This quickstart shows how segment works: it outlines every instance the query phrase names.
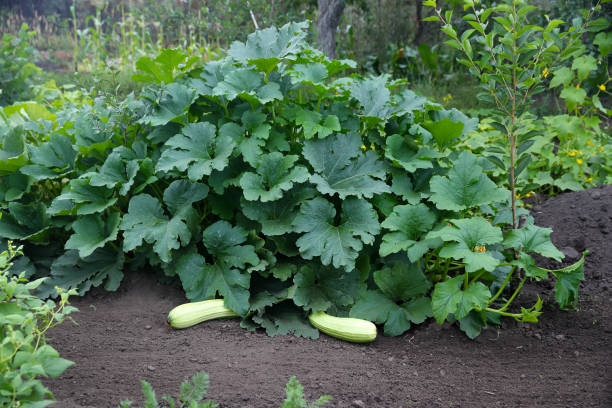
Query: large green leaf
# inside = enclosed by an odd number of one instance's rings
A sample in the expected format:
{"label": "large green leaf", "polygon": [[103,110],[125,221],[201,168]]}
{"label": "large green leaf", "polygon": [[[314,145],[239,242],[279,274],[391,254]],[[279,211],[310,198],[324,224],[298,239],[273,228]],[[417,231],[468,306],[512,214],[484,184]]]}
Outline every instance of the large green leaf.
{"label": "large green leaf", "polygon": [[291,82],[294,84],[300,83],[310,85],[319,95],[323,95],[330,90],[325,83],[330,74],[325,64],[318,62],[313,62],[306,64],[294,64],[289,73],[291,77]]}
{"label": "large green leaf", "polygon": [[535,261],[532,256],[524,252],[521,252],[518,258],[512,261],[511,264],[517,266],[525,271],[525,276],[532,278],[538,281],[542,279],[547,279],[549,275],[548,270],[541,268],[536,266]]}
{"label": "large green leaf", "polygon": [[566,67],[561,68],[554,71],[554,75],[550,83],[549,87],[552,88],[556,87],[560,85],[568,85],[574,78],[574,73],[570,68]]}
{"label": "large green leaf", "polygon": [[228,136],[216,136],[216,128],[213,124],[206,122],[200,122],[187,125],[183,128],[182,133],[171,138],[165,143],[165,149],[156,166],[157,171],[168,171],[176,169],[182,172],[186,171],[190,180],[198,181],[205,175],[210,175],[213,170],[222,170],[227,166],[229,158],[235,145],[232,139]]}
{"label": "large green leaf", "polygon": [[257,201],[266,202],[280,199],[283,195],[283,191],[287,191],[293,187],[294,183],[302,183],[308,180],[309,174],[307,169],[302,166],[293,166],[299,157],[295,155],[284,155],[280,152],[274,152],[260,156],[260,161],[256,169],[257,173],[249,172],[245,172],[240,180],[240,186],[242,187],[244,196],[248,201]]}
{"label": "large green leaf", "polygon": [[256,90],[264,83],[261,74],[250,69],[244,69],[237,69],[228,73],[221,82],[220,81],[213,90],[213,94],[226,97],[230,101],[239,96],[246,98],[250,96],[254,97],[256,94]]}
{"label": "large green leaf", "polygon": [[123,277],[124,257],[121,250],[117,252],[111,249],[105,248],[100,248],[85,258],[80,258],[77,250],[69,250],[55,260],[51,266],[50,277],[38,288],[37,295],[44,298],[55,294],[55,285],[67,289],[76,288],[80,295],[84,295],[92,286],[97,287],[104,283],[104,288],[109,291],[116,291]]}
{"label": "large green leaf", "polygon": [[502,232],[500,228],[492,226],[489,221],[481,217],[473,217],[468,219],[448,220],[455,226],[446,226],[439,230],[430,232],[427,236],[429,238],[439,238],[446,242],[439,254],[441,257],[454,259],[463,261],[467,272],[473,272],[482,269],[493,271],[496,267],[501,262],[490,254],[486,252],[486,245],[496,244],[502,242]]}
{"label": "large green leaf", "polygon": [[567,87],[562,90],[560,94],[560,98],[564,99],[567,105],[568,111],[573,111],[579,106],[583,104],[587,96],[587,94],[585,90],[581,88]]}
{"label": "large green leaf", "polygon": [[361,150],[361,140],[358,134],[351,133],[349,134],[339,134],[320,140],[311,140],[306,142],[303,151],[304,157],[310,162],[316,173],[310,177],[310,181],[315,184],[321,193],[331,195],[338,194],[341,199],[352,196],[371,198],[375,194],[390,192],[390,188],[384,180],[386,176],[386,164],[378,159],[378,155],[371,150],[364,154]]}
{"label": "large green leaf", "polygon": [[153,106],[152,111],[140,119],[141,123],[149,124],[153,126],[161,126],[182,117],[194,101],[196,97],[195,91],[179,83],[172,83],[162,87],[159,101]]}
{"label": "large green leaf", "polygon": [[[466,135],[478,129],[478,118],[470,118],[460,111],[454,108],[450,110],[433,110],[429,113],[434,121],[440,121],[447,119],[456,124],[462,124],[460,133],[452,137],[439,135],[444,139],[452,140],[452,138]],[[423,126],[427,129],[427,121]],[[448,130],[452,133],[454,130]],[[431,134],[436,138],[436,135]]]}
{"label": "large green leaf", "polygon": [[386,140],[387,147],[385,150],[385,157],[392,161],[396,165],[400,166],[410,173],[414,172],[418,169],[433,168],[433,159],[443,156],[442,155],[429,147],[424,147],[418,148],[407,142],[406,137],[398,135],[391,135]]}
{"label": "large green leaf", "polygon": [[292,298],[295,304],[313,312],[329,310],[332,306],[340,307],[348,306],[354,303],[359,296],[359,282],[360,272],[356,269],[349,273],[329,267],[323,268],[319,266],[315,267],[307,265],[301,268],[293,278],[294,285],[289,291],[289,297]]}
{"label": "large green leaf", "polygon": [[121,222],[120,229],[124,231],[124,243],[123,250],[127,252],[141,246],[145,242],[153,245],[153,249],[159,256],[162,261],[167,262],[171,261],[171,251],[187,245],[191,241],[192,233],[186,221],[186,216],[182,214],[169,218],[165,215],[160,202],[155,198],[147,194],[142,194],[134,197],[130,200],[128,211],[124,216]]}
{"label": "large green leaf", "polygon": [[362,293],[360,298],[351,309],[350,313],[350,317],[359,318],[369,320],[380,324],[384,323],[384,334],[390,336],[399,336],[410,328],[412,323],[420,324],[427,318],[432,316],[431,302],[427,297],[422,297],[400,304],[398,304],[381,292],[377,290],[369,290]]}
{"label": "large green leaf", "polygon": [[319,256],[324,266],[332,264],[336,268],[344,267],[345,271],[350,271],[354,268],[357,257],[364,244],[372,244],[375,236],[380,230],[377,215],[371,204],[364,200],[350,198],[343,201],[340,225],[335,224],[336,211],[331,203],[321,197],[317,197],[302,204],[300,211],[293,223],[296,232],[305,232],[297,241],[301,256],[306,259],[311,259],[315,256]]}
{"label": "large green leaf", "polygon": [[116,240],[117,236],[120,219],[120,214],[117,212],[112,212],[105,222],[99,214],[94,214],[86,215],[76,220],[72,225],[74,233],[65,244],[65,248],[78,250],[80,258],[85,258],[93,253],[96,249],[104,247],[107,242],[112,242]]}
{"label": "large green leaf", "polygon": [[14,173],[0,178],[0,202],[6,202],[18,200],[23,197],[23,195],[29,192],[34,181],[31,177],[18,173]]}
{"label": "large green leaf", "polygon": [[178,47],[174,49],[163,49],[154,59],[148,56],[143,56],[136,61],[136,69],[140,72],[133,75],[132,80],[136,81],[168,84],[172,82],[184,72],[189,69],[197,61],[197,57],[191,57]]}
{"label": "large green leaf", "polygon": [[500,188],[483,173],[482,169],[477,163],[477,159],[472,153],[466,152],[462,152],[446,176],[435,176],[431,178],[430,184],[430,188],[432,195],[430,199],[440,209],[458,211],[467,209],[490,203],[507,199],[509,193],[504,189]]}
{"label": "large green leaf", "polygon": [[180,257],[177,261],[177,270],[186,293],[186,297],[192,301],[197,301],[215,298],[218,294],[224,298],[226,306],[240,315],[246,314],[249,308],[249,275],[238,270],[225,263],[207,264],[203,256],[196,253],[191,253]]}
{"label": "large green leaf", "polygon": [[265,329],[268,336],[284,335],[291,334],[300,337],[315,339],[319,338],[319,333],[317,329],[312,326],[305,317],[302,310],[289,301],[285,301],[277,304],[268,309],[262,314],[257,314],[252,317],[253,321]]}
{"label": "large green leaf", "polygon": [[163,197],[164,202],[172,213],[176,215],[185,215],[185,216],[193,210],[192,204],[200,201],[207,197],[209,190],[207,185],[199,183],[193,183],[186,180],[179,180],[174,181],[164,190]]}
{"label": "large green leaf", "polygon": [[308,26],[306,22],[297,23],[291,22],[283,26],[279,29],[272,27],[257,31],[248,35],[246,43],[236,41],[232,43],[227,54],[236,60],[245,64],[252,64],[259,70],[266,73],[272,72],[283,59],[294,60],[300,52],[305,46],[304,40],[307,34],[305,30]]}
{"label": "large green leaf", "polygon": [[256,265],[260,262],[253,245],[243,245],[247,238],[247,232],[239,227],[232,227],[227,221],[218,221],[207,228],[203,233],[203,243],[207,250],[214,260],[214,264],[207,264],[203,256],[193,252],[183,256],[178,260],[177,269],[188,298],[193,301],[213,298],[218,294],[224,297],[226,306],[242,316],[249,311],[249,295],[250,275],[241,271],[247,264]]}
{"label": "large green leaf", "polygon": [[[74,137],[76,148],[83,156],[89,156],[93,154],[105,155],[106,151],[113,148],[113,136],[117,135],[116,131],[113,127],[115,121],[106,120],[102,120],[101,116],[112,114],[105,110],[103,106],[91,106],[84,104],[79,107],[79,112],[74,121],[72,133]],[[100,109],[99,113],[96,109]]]}
{"label": "large green leaf", "polygon": [[392,171],[392,184],[391,189],[392,193],[399,196],[407,202],[414,205],[419,203],[421,200],[420,194],[415,191],[412,181],[409,175],[404,171],[400,169],[394,168]]}
{"label": "large green leaf", "polygon": [[130,190],[135,180],[137,174],[140,169],[140,163],[136,160],[125,160],[122,156],[120,152],[114,152],[109,155],[99,171],[91,174],[90,183],[93,186],[103,186],[112,189],[119,185],[119,195],[126,195]]}
{"label": "large green leaf", "polygon": [[275,201],[267,202],[241,200],[241,206],[245,216],[260,223],[262,227],[261,232],[267,236],[273,236],[285,234],[291,232],[293,228],[292,224],[298,213],[297,208],[300,204],[306,200],[314,197],[316,193],[315,189],[302,185],[296,185],[279,199]]}
{"label": "large green leaf", "polygon": [[596,35],[593,43],[599,47],[600,54],[603,59],[609,54],[612,49],[612,32],[608,31],[609,32],[601,32]]}
{"label": "large green leaf", "polygon": [[518,260],[513,261],[514,264],[522,268],[526,271],[526,275],[538,279],[545,279],[552,273],[557,279],[555,287],[555,299],[561,308],[565,309],[572,305],[576,306],[578,299],[578,291],[580,282],[584,280],[584,266],[585,258],[589,251],[585,251],[580,260],[571,265],[560,269],[554,270],[547,269],[536,266],[531,256],[523,253]]}
{"label": "large green leaf", "polygon": [[259,264],[259,259],[255,252],[254,245],[243,245],[247,238],[247,232],[242,228],[238,226],[234,227],[226,221],[218,221],[210,226],[203,232],[203,242],[208,252],[215,258],[216,262],[239,268],[244,268],[246,264],[255,265]]}
{"label": "large green leaf", "polygon": [[396,302],[400,301],[404,301],[427,294],[432,285],[430,281],[426,278],[418,264],[408,264],[401,262],[397,262],[390,268],[383,268],[373,273],[375,282],[382,292]]}
{"label": "large green leaf", "polygon": [[50,112],[45,106],[40,103],[32,101],[25,101],[27,102],[16,103],[6,106],[2,109],[5,115],[11,119],[14,119],[14,116],[17,115],[23,118],[37,123],[39,120],[52,121],[58,117]]}
{"label": "large green leaf", "polygon": [[383,236],[380,248],[380,255],[384,256],[404,250],[408,252],[408,257],[413,262],[417,262],[431,246],[435,244],[434,240],[427,240],[419,241],[422,235],[431,230],[436,220],[435,214],[423,203],[415,205],[405,205],[395,206],[392,213],[380,226],[395,232],[388,233]]}
{"label": "large green leaf", "polygon": [[53,134],[48,141],[38,146],[34,145],[30,145],[30,161],[35,164],[23,166],[20,170],[21,173],[32,176],[36,181],[60,177],[73,170],[77,154],[73,147],[73,141],[65,136],[58,134]]}
{"label": "large green leaf", "polygon": [[585,253],[577,263],[561,269],[548,271],[554,274],[557,279],[555,286],[555,300],[563,310],[573,305],[575,307],[578,301],[578,290],[581,281],[584,281],[584,267]]}
{"label": "large green leaf", "polygon": [[[57,204],[62,201],[71,202],[76,204],[76,214],[82,215],[98,213],[115,204],[118,198],[113,196],[113,191],[103,186],[93,186],[86,178],[72,179],[69,185],[64,190],[61,195],[55,198],[53,203]],[[54,212],[51,207],[48,211],[53,215],[59,212]],[[52,203],[54,209],[55,207]]]}
{"label": "large green leaf", "polygon": [[483,309],[491,296],[489,289],[481,282],[474,283],[464,290],[461,288],[464,281],[464,275],[459,275],[446,281],[437,283],[432,294],[432,309],[434,318],[441,324],[445,321],[449,314],[453,314],[458,321],[468,315],[470,311],[476,308]]}
{"label": "large green leaf", "polygon": [[550,235],[552,232],[552,228],[544,228],[533,225],[528,225],[523,228],[509,230],[504,239],[504,247],[513,248],[517,249],[522,248],[523,251],[528,252],[534,252],[547,257],[555,259],[559,261],[565,256],[556,248],[550,239]]}
{"label": "large green leaf", "polygon": [[396,104],[394,107],[393,114],[397,116],[411,115],[415,111],[423,111],[425,106],[428,102],[427,98],[418,95],[412,91],[408,89],[404,89],[400,94],[396,96]]}
{"label": "large green leaf", "polygon": [[362,292],[360,299],[355,303],[350,312],[350,316],[370,320],[380,324],[385,323],[384,330],[386,335],[395,336],[400,335],[411,327],[411,323],[421,323],[427,318],[432,316],[431,303],[430,299],[425,296],[431,287],[431,282],[425,277],[418,264],[406,264],[402,262],[397,262],[390,268],[384,268],[374,272],[374,280],[380,290]]}
{"label": "large green leaf", "polygon": [[432,122],[425,122],[422,126],[430,132],[439,146],[443,148],[450,144],[454,140],[459,138],[463,132],[464,124],[460,122],[453,121],[449,118],[443,118],[438,121]]}
{"label": "large green leaf", "polygon": [[341,130],[341,126],[338,117],[334,115],[329,115],[323,119],[323,115],[315,111],[305,110],[299,110],[296,114],[296,124],[302,126],[305,138],[310,139],[317,135],[321,139],[326,137],[333,133]]}
{"label": "large green leaf", "polygon": [[0,176],[10,174],[18,170],[28,162],[28,153],[26,147],[25,136],[22,127],[11,128],[8,133],[1,138],[0,157]]}
{"label": "large green leaf", "polygon": [[582,81],[589,76],[591,71],[596,71],[598,68],[598,66],[596,58],[590,55],[584,55],[574,59],[572,63],[572,69],[577,72],[578,81]]}
{"label": "large green leaf", "polygon": [[389,76],[385,74],[377,77],[372,77],[355,81],[350,88],[351,96],[357,100],[362,108],[361,115],[370,118],[375,122],[386,121],[390,115],[391,109],[390,100],[391,102],[391,95],[387,85]]}
{"label": "large green leaf", "polygon": [[40,202],[25,204],[17,202],[10,202],[8,205],[8,211],[1,211],[0,224],[0,237],[9,239],[30,240],[34,242],[45,242],[47,233],[50,226],[50,222],[46,212],[46,208],[44,204]]}

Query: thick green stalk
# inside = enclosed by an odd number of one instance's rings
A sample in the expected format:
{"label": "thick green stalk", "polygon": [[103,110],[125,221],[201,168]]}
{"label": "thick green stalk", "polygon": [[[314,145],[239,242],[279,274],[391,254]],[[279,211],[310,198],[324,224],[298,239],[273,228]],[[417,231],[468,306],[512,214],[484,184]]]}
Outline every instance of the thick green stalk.
{"label": "thick green stalk", "polygon": [[519,293],[522,287],[526,280],[526,277],[523,277],[521,281],[511,297],[508,300],[503,307],[498,310],[502,311],[505,311],[510,305]]}
{"label": "thick green stalk", "polygon": [[516,268],[516,266],[514,266],[510,272],[508,274],[499,289],[494,296],[490,299],[488,303],[489,305],[493,303],[503,292],[503,291],[508,284]]}

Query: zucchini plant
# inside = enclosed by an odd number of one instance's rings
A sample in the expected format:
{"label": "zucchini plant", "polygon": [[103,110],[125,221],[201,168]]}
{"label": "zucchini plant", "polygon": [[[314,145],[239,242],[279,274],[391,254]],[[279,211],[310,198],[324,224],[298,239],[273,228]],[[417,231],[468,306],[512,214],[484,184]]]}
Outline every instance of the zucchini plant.
{"label": "zucchini plant", "polygon": [[[78,289],[82,294],[94,285],[116,290],[126,269],[147,266],[180,281],[191,302],[224,297],[225,306],[241,316],[243,328],[262,328],[270,335],[291,333],[316,339],[319,332],[308,323],[308,314],[322,312],[339,317],[363,318],[382,324],[386,335],[398,335],[433,316],[439,321],[456,321],[471,338],[506,315],[522,321],[536,321],[542,302],[521,310],[511,305],[526,279],[543,279],[551,273],[534,265],[531,252],[559,259],[563,256],[550,242],[550,230],[535,226],[529,216],[523,228],[507,229],[513,222],[511,193],[489,179],[486,159],[455,147],[479,125],[476,120],[427,100],[385,75],[364,78],[350,73],[356,64],[349,60],[330,60],[306,43],[306,23],[290,23],[278,29],[269,28],[250,34],[246,42],[233,42],[224,59],[201,64],[179,50],[165,50],[157,58],[140,61],[138,80],[149,81],[140,97],[132,96],[119,103],[98,99],[53,113],[39,107],[27,117],[19,107],[5,113],[0,129],[3,156],[0,165],[2,181],[0,236],[23,242],[30,273],[50,277],[39,292],[47,296],[54,285]],[[575,267],[557,272],[556,299],[562,308],[576,302],[578,283],[583,277],[581,260]],[[505,290],[517,278],[521,282],[514,294]]]}

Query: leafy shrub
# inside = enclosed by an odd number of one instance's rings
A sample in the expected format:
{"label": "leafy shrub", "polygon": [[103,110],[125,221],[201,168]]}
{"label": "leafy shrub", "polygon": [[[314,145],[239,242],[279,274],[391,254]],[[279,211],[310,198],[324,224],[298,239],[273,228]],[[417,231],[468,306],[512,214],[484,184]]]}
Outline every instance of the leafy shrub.
{"label": "leafy shrub", "polygon": [[286,398],[281,407],[282,408],[317,408],[326,405],[326,403],[332,400],[332,397],[328,395],[320,396],[317,400],[310,404],[305,400],[303,388],[294,375],[292,376],[286,386]]}
{"label": "leafy shrub", "polygon": [[0,106],[7,105],[19,100],[25,100],[29,98],[31,94],[30,88],[33,84],[35,78],[41,70],[32,63],[35,52],[34,48],[30,45],[30,41],[35,32],[28,31],[28,25],[24,24],[16,35],[8,34],[3,34],[0,44]]}
{"label": "leafy shrub", "polygon": [[[168,395],[162,398],[170,408],[210,408],[219,407],[216,402],[208,400],[203,400],[207,392],[209,385],[209,378],[206,372],[202,371],[194,375],[191,381],[184,381],[180,387],[180,393],[178,404],[174,398]],[[317,399],[314,403],[310,404],[305,400],[303,388],[294,375],[286,385],[286,398],[281,407],[282,408],[315,408],[323,406],[332,399],[329,395],[324,395]],[[155,392],[148,381],[142,380],[142,391],[145,397],[145,408],[157,408],[160,406],[156,398]],[[126,408],[131,407],[133,403],[129,400],[125,400],[120,403],[119,408]]]}
{"label": "leafy shrub", "polygon": [[[207,392],[209,385],[209,377],[207,373],[203,371],[195,374],[190,381],[186,380],[181,383],[178,401],[170,395],[163,396],[162,400],[166,403],[169,408],[210,408],[219,407],[216,402],[208,400],[203,400]],[[144,408],[160,408],[155,392],[149,382],[141,380],[142,391],[145,397]],[[123,408],[131,407],[133,403],[129,400],[123,400],[118,407]]]}
{"label": "leafy shrub", "polygon": [[[507,311],[526,280],[557,276],[556,299],[562,308],[575,303],[584,259],[569,269],[554,272],[535,267],[530,252],[561,260],[563,256],[550,242],[550,229],[536,227],[528,216],[524,228],[509,230],[514,221],[511,193],[490,180],[487,160],[457,147],[463,138],[477,128],[478,121],[424,99],[387,76],[367,77],[337,75],[356,66],[349,60],[330,60],[305,42],[307,24],[293,23],[252,33],[245,43],[234,42],[223,60],[191,65],[188,55],[175,50],[139,63],[139,79],[151,81],[139,99],[131,97],[117,106],[101,99],[51,114],[29,105],[30,115],[17,107],[5,108],[4,160],[0,162],[3,193],[0,236],[23,241],[34,273],[51,277],[38,291],[47,296],[54,285],[77,289],[82,293],[99,284],[114,291],[122,279],[125,264],[137,269],[147,264],[180,280],[190,301],[223,297],[227,306],[242,316],[245,329],[264,328],[269,335],[292,333],[316,339],[318,333],[305,318],[308,313],[320,311],[369,319],[384,326],[385,335],[398,335],[433,315],[438,322],[455,321],[472,337],[504,315],[523,321],[536,321],[542,302],[528,309]],[[506,298],[504,288],[517,288]],[[521,256],[515,260],[516,249],[522,248]]]}
{"label": "leafy shrub", "polygon": [[24,273],[12,277],[10,272],[11,260],[20,254],[20,248],[15,248],[9,241],[7,250],[0,254],[0,339],[0,406],[7,407],[33,406],[42,407],[52,404],[53,394],[42,383],[38,377],[58,377],[73,363],[60,357],[56,350],[45,343],[45,334],[47,330],[63,322],[68,315],[77,310],[68,304],[68,296],[76,294],[76,290],[65,291],[58,288],[59,305],[50,300],[44,301],[31,294],[42,282],[44,278],[28,282]]}
{"label": "leafy shrub", "polygon": [[[602,105],[600,94],[605,94],[608,78],[600,79],[596,92],[589,97],[582,87],[589,79],[598,76],[598,64],[607,67],[607,57],[612,47],[612,38],[604,33],[611,23],[605,18],[594,19],[594,15],[602,9],[600,2],[573,19],[571,25],[559,19],[550,19],[541,27],[533,23],[537,20],[536,7],[523,0],[506,0],[489,8],[475,0],[464,0],[466,13],[461,19],[472,28],[460,30],[452,21],[453,10],[441,11],[434,0],[428,0],[424,4],[435,9],[436,15],[426,20],[441,22],[443,31],[449,40],[445,43],[464,54],[460,61],[481,84],[481,91],[477,97],[494,107],[492,120],[487,123],[493,131],[477,137],[475,148],[482,147],[481,154],[487,157],[498,170],[500,184],[509,186],[513,197],[519,197],[518,191],[528,192],[533,189],[575,190],[606,182],[612,160],[606,150],[610,137],[600,129],[601,120],[592,114],[599,113],[607,117],[611,111]],[[539,119],[532,114],[530,109],[536,95],[546,91],[547,85],[551,89],[562,87],[560,97],[564,100],[569,114]],[[581,38],[588,32],[598,33],[595,41],[600,54],[591,56]]]}

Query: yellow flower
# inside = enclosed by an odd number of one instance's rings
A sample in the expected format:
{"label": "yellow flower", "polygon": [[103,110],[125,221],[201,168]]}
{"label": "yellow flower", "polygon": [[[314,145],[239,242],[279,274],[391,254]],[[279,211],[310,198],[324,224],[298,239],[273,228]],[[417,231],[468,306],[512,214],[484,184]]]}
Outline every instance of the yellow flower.
{"label": "yellow flower", "polygon": [[521,195],[519,192],[517,195],[516,193],[516,199],[520,199]]}
{"label": "yellow flower", "polygon": [[486,251],[486,250],[485,246],[475,245],[474,249],[473,247],[473,252],[479,252],[481,253]]}
{"label": "yellow flower", "polygon": [[579,150],[577,153],[578,155],[582,155],[582,151]]}
{"label": "yellow flower", "polygon": [[442,98],[443,102],[447,102],[447,97],[445,96]]}
{"label": "yellow flower", "polygon": [[602,151],[605,149],[603,148],[605,147],[601,146],[598,148]]}
{"label": "yellow flower", "polygon": [[365,151],[367,148],[364,144],[363,146],[362,144],[361,149]]}
{"label": "yellow flower", "polygon": [[587,182],[592,182],[593,181],[593,177],[589,177],[587,178],[586,179]]}
{"label": "yellow flower", "polygon": [[531,197],[531,193],[528,193],[524,196],[527,198]]}
{"label": "yellow flower", "polygon": [[576,153],[575,151],[571,151],[567,154],[571,157],[573,157],[577,154]]}
{"label": "yellow flower", "polygon": [[447,96],[447,97],[449,101],[453,99],[451,98],[453,98],[451,94],[449,93]]}
{"label": "yellow flower", "polygon": [[593,146],[593,144],[591,140],[587,140],[586,144],[589,146]]}
{"label": "yellow flower", "polygon": [[580,84],[577,84],[575,88],[578,89],[580,89]]}
{"label": "yellow flower", "polygon": [[370,146],[371,151],[372,150],[375,150],[375,145],[374,147],[373,142]]}
{"label": "yellow flower", "polygon": [[576,161],[578,165],[579,163],[579,165],[583,163],[583,160],[582,159],[577,159]]}
{"label": "yellow flower", "polygon": [[604,91],[606,90],[606,88],[605,84],[601,84],[597,87],[601,90]]}
{"label": "yellow flower", "polygon": [[547,77],[549,74],[549,70],[547,68],[543,68],[545,69],[542,71],[542,75],[544,78],[548,78]]}

